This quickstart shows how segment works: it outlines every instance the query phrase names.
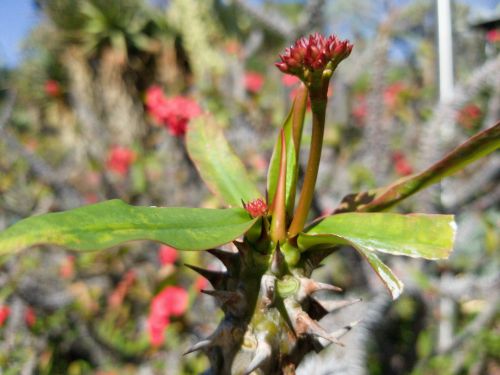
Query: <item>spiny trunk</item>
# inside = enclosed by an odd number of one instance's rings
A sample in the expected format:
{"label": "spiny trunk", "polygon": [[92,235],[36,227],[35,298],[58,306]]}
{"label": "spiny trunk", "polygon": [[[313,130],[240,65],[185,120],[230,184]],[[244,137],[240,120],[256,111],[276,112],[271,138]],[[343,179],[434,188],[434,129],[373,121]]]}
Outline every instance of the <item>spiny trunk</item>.
{"label": "spiny trunk", "polygon": [[247,241],[234,243],[239,253],[232,253],[216,249],[208,251],[224,263],[228,271],[222,272],[211,271],[192,266],[188,266],[208,279],[214,288],[203,292],[216,298],[225,314],[217,329],[207,338],[193,345],[187,352],[203,351],[209,357],[211,368],[204,374],[233,375],[275,375],[294,374],[296,368],[307,353],[313,351],[318,352],[331,343],[335,343],[354,326],[356,322],[330,333],[323,329],[317,321],[327,314],[358,301],[354,300],[322,301],[313,296],[315,292],[322,291],[339,292],[340,288],[332,285],[317,282],[309,278],[312,272],[323,258],[331,253],[332,248],[312,254],[305,253],[296,267],[289,268],[278,246],[271,254],[262,254]]}

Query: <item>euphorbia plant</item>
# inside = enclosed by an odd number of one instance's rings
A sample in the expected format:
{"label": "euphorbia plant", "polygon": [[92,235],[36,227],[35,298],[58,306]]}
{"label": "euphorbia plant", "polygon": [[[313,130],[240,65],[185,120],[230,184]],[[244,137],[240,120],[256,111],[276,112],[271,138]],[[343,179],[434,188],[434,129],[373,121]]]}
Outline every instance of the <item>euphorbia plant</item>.
{"label": "euphorbia plant", "polygon": [[[331,343],[335,343],[354,326],[355,322],[329,333],[317,322],[326,314],[354,302],[347,300],[323,301],[314,296],[317,291],[339,292],[339,287],[315,281],[310,275],[322,260],[341,246],[351,246],[367,259],[395,300],[402,292],[403,284],[379,258],[377,252],[430,259],[446,259],[454,246],[455,224],[452,215],[402,214],[381,212],[422,189],[500,147],[500,128],[499,124],[471,138],[429,169],[403,178],[386,187],[347,196],[333,214],[307,223],[320,161],[329,81],[339,63],[350,55],[352,45],[333,36],[325,38],[317,34],[300,40],[285,52],[277,66],[284,72],[298,77],[303,83],[277,139],[269,169],[266,195],[260,193],[247,173],[243,164],[232,151],[212,117],[203,114],[190,123],[186,138],[188,152],[208,186],[228,208],[221,209],[136,207],[114,200],[59,213],[54,213],[28,218],[19,222],[0,234],[0,254],[7,254],[36,244],[54,244],[80,251],[103,249],[131,240],[154,240],[183,251],[206,250],[224,263],[227,271],[219,272],[189,266],[209,280],[215,289],[203,291],[219,300],[225,315],[214,333],[191,347],[187,352],[204,351],[210,359],[208,374],[292,374],[306,353],[319,350]],[[312,134],[307,165],[297,204],[298,158],[308,97],[311,103],[312,117]],[[235,244],[235,252],[224,251],[216,248],[231,241]]]}

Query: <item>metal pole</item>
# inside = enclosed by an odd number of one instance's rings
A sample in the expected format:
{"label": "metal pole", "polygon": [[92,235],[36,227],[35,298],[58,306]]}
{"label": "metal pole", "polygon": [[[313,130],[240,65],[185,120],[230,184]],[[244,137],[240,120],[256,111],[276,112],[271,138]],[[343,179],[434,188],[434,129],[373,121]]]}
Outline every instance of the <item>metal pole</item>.
{"label": "metal pole", "polygon": [[453,54],[452,31],[451,5],[449,0],[437,0],[438,26],[438,45],[439,67],[439,96],[441,101],[450,99],[453,93],[454,82],[453,75]]}
{"label": "metal pole", "polygon": [[[437,9],[438,37],[439,82],[439,98],[440,102],[445,102],[452,99],[454,90],[454,79],[453,52],[452,29],[451,0],[436,0]],[[440,135],[445,140],[451,136],[452,132],[452,124],[442,124]]]}

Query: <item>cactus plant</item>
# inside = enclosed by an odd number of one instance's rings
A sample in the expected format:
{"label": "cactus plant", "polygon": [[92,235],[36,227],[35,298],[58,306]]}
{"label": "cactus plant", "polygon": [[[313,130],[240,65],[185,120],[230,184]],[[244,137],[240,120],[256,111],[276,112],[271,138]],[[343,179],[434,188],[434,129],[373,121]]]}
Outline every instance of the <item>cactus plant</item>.
{"label": "cactus plant", "polygon": [[[53,244],[79,251],[104,249],[131,240],[152,240],[186,251],[206,250],[225,264],[226,270],[221,272],[188,266],[209,280],[214,289],[202,291],[217,300],[225,314],[214,333],[193,345],[186,353],[201,351],[209,355],[210,367],[205,374],[293,374],[305,355],[331,344],[340,344],[339,340],[358,323],[352,322],[332,332],[326,331],[318,322],[323,316],[360,300],[322,300],[315,295],[319,291],[338,293],[340,287],[315,281],[312,274],[321,261],[341,246],[350,246],[359,252],[370,264],[395,299],[402,293],[403,283],[379,258],[377,252],[429,259],[446,259],[454,247],[455,225],[452,215],[402,214],[382,212],[425,187],[442,179],[475,160],[500,148],[500,123],[473,137],[425,171],[405,177],[386,187],[347,196],[332,214],[307,223],[320,161],[329,81],[337,65],[351,53],[352,45],[333,36],[326,38],[317,34],[301,39],[286,51],[277,67],[285,73],[297,76],[303,83],[279,134],[270,163],[265,200],[247,173],[243,164],[233,152],[213,118],[207,114],[201,115],[190,123],[186,138],[187,151],[207,185],[227,208],[213,209],[166,207],[134,207],[117,200],[100,203],[64,212],[41,215],[22,220],[0,234],[0,256],[35,245]],[[308,98],[311,104],[313,122],[309,158],[297,206],[295,202],[298,180],[298,159]],[[218,249],[221,245],[233,242],[235,252]]]}

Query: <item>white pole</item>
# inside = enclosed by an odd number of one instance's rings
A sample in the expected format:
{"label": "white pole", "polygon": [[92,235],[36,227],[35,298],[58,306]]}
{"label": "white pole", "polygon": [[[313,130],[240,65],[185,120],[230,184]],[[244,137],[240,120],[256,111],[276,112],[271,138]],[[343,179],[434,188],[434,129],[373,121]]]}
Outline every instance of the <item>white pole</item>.
{"label": "white pole", "polygon": [[439,97],[442,102],[448,100],[452,97],[454,84],[453,79],[453,55],[452,32],[451,5],[449,0],[437,0],[438,26],[438,45],[439,67]]}
{"label": "white pole", "polygon": [[[453,54],[452,35],[451,0],[437,0],[438,28],[438,48],[439,70],[439,96],[440,102],[445,102],[451,100],[453,96]],[[443,297],[440,301],[440,309],[441,319],[438,332],[438,348],[441,349],[448,347],[451,343],[453,336],[453,326],[454,304],[449,298]],[[444,123],[440,125],[440,134],[442,141],[450,138],[453,133],[453,123]],[[450,282],[448,277],[442,277],[441,282],[445,283]]]}

